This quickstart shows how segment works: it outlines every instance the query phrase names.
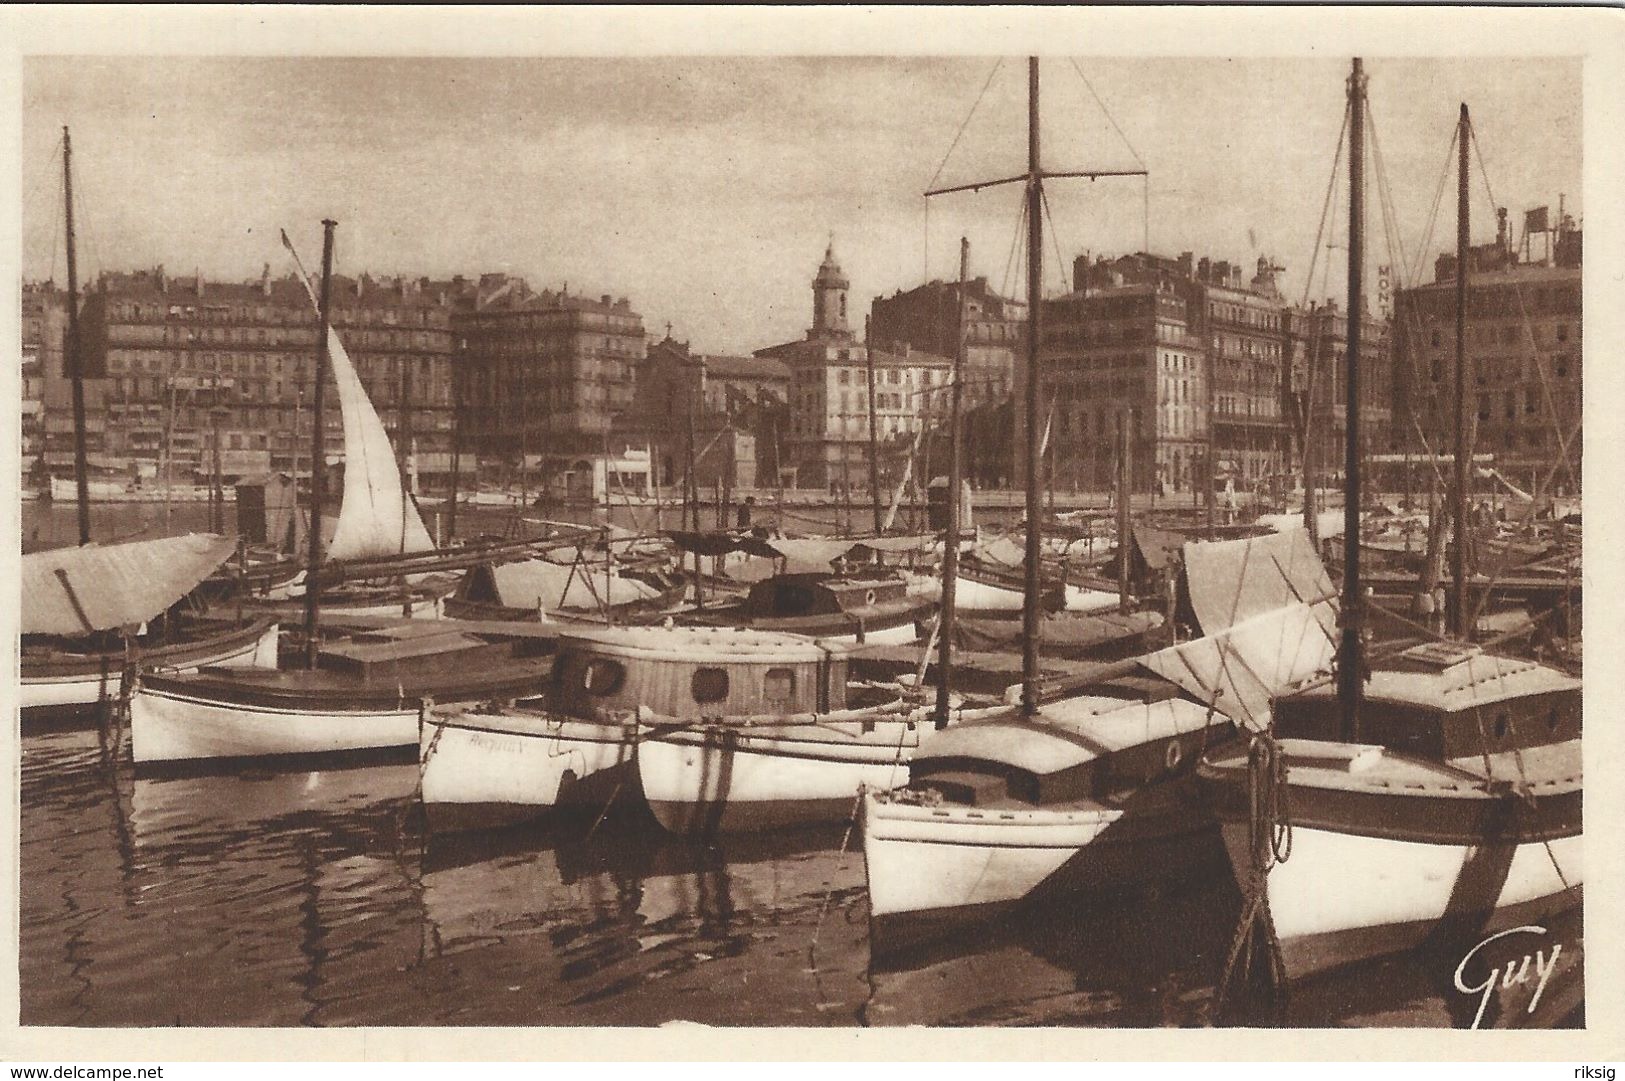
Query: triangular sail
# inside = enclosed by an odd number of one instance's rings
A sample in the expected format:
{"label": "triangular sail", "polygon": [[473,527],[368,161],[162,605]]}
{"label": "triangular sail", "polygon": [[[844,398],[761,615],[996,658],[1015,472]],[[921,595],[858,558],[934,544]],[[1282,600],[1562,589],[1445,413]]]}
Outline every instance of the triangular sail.
{"label": "triangular sail", "polygon": [[[339,394],[344,437],[345,479],[341,508],[332,541],[324,548],[327,559],[367,558],[433,550],[435,546],[415,506],[406,499],[389,438],[335,329],[329,328],[329,356],[331,372]],[[314,308],[319,307],[315,292],[297,254],[284,231],[281,238],[293,258]]]}
{"label": "triangular sail", "polygon": [[326,550],[328,559],[363,558],[434,550],[434,544],[416,508],[406,500],[389,438],[336,331],[329,329],[330,368],[338,388],[344,433],[345,461],[344,493],[333,540]]}

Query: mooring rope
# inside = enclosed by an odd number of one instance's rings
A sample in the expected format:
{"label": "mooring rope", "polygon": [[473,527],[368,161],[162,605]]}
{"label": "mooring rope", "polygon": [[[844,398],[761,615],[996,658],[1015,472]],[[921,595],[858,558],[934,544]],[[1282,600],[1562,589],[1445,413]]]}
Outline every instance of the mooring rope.
{"label": "mooring rope", "polygon": [[1287,980],[1281,945],[1269,906],[1267,881],[1271,868],[1291,856],[1292,838],[1285,762],[1272,731],[1253,734],[1248,751],[1249,864],[1243,890],[1242,916],[1231,943],[1217,989],[1214,1017],[1222,1016],[1238,966],[1243,979],[1250,975],[1261,949],[1268,964],[1269,996],[1275,1020],[1285,1019]]}

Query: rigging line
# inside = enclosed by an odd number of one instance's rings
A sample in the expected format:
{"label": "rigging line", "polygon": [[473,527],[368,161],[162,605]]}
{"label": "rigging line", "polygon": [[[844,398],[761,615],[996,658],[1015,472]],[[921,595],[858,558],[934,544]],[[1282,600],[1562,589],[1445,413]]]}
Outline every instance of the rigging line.
{"label": "rigging line", "polygon": [[1058,269],[1064,292],[1071,292],[1067,270],[1058,240],[1058,233],[1047,195],[1047,191],[1040,186],[1040,192],[1044,213],[1049,222],[1052,245],[1057,258]]}
{"label": "rigging line", "polygon": [[964,133],[1003,62],[1003,57],[997,59],[987,79],[961,125],[931,180],[927,185],[927,190],[934,188],[952,154],[957,147]]}
{"label": "rigging line", "polygon": [[1001,284],[1001,294],[1008,296],[1010,294],[1014,270],[1026,222],[1027,204],[1025,198],[1021,204],[1005,272]]}
{"label": "rigging line", "polygon": [[1422,245],[1418,250],[1416,266],[1409,273],[1410,280],[1420,281],[1422,273],[1422,264],[1432,245],[1432,240],[1456,148],[1459,131],[1453,126],[1451,139],[1445,158],[1436,189],[1433,206],[1426,228]]}
{"label": "rigging line", "polygon": [[[1562,429],[1542,357],[1534,337],[1532,324],[1528,314],[1521,283],[1513,282],[1513,292],[1517,298],[1525,337],[1542,383],[1543,393],[1559,443],[1559,459],[1571,483],[1578,487],[1569,458],[1569,446]],[[1488,171],[1482,155],[1481,141],[1477,138],[1476,129],[1469,120],[1468,134],[1473,146],[1492,211],[1498,208],[1490,185]]]}
{"label": "rigging line", "polygon": [[[1389,247],[1390,263],[1394,262],[1393,256],[1397,253],[1400,273],[1404,276],[1409,266],[1409,258],[1404,248],[1403,234],[1398,225],[1398,217],[1384,159],[1380,148],[1375,121],[1370,117],[1369,102],[1367,115],[1377,176],[1379,200],[1384,220],[1384,229]],[[1409,288],[1411,280],[1402,278],[1399,284],[1401,288]]]}
{"label": "rigging line", "polygon": [[1321,245],[1339,172],[1344,144],[1349,122],[1351,106],[1346,104],[1342,127],[1338,135],[1334,160],[1323,205],[1323,209],[1310,264],[1306,277],[1303,300],[1300,306],[1307,307],[1315,270],[1319,260]]}
{"label": "rigging line", "polygon": [[1115,120],[1107,107],[1086,76],[1075,58],[1069,58],[1070,63],[1092,95],[1111,125],[1142,169],[1149,171],[1141,157]]}

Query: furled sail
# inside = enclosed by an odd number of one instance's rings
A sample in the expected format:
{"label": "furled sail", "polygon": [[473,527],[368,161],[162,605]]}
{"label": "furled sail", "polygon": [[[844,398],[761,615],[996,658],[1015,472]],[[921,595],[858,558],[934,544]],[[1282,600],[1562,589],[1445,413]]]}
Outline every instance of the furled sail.
{"label": "furled sail", "polygon": [[[390,440],[335,329],[329,329],[329,365],[338,391],[344,436],[345,478],[340,512],[331,542],[324,548],[327,559],[368,558],[434,550],[434,545],[419,514],[403,490]],[[319,308],[314,289],[285,232],[281,239],[293,257],[313,306]]]}

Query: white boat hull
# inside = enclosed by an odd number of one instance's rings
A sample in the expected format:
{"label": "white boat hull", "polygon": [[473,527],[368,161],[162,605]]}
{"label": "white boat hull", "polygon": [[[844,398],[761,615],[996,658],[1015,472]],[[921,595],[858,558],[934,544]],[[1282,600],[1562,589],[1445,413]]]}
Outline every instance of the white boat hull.
{"label": "white boat hull", "polygon": [[[1289,978],[1297,978],[1364,959],[1416,948],[1458,913],[1486,932],[1500,923],[1520,922],[1571,906],[1575,901],[1565,886],[1580,887],[1583,881],[1582,835],[1494,847],[1423,843],[1294,826],[1289,859],[1274,865],[1268,873],[1269,904]],[[1244,877],[1249,866],[1247,822],[1226,822],[1222,831],[1232,865]],[[1489,886],[1477,881],[1475,871],[1488,866],[1496,869]],[[1329,883],[1351,884],[1347,889],[1328,888]]]}
{"label": "white boat hull", "polygon": [[864,805],[863,832],[871,918],[922,914],[940,910],[958,910],[1013,903],[1028,896],[1123,815],[1115,809],[1069,811],[1019,810],[1008,811],[898,803],[879,795],[868,795]]}
{"label": "white boat hull", "polygon": [[[21,681],[20,705],[24,709],[89,706],[118,696],[122,670],[114,664],[107,671],[84,675],[34,678],[24,677]],[[222,650],[219,654],[197,658],[184,667],[164,668],[164,672],[183,673],[197,672],[201,667],[245,667],[276,668],[279,630],[273,625],[257,639]]]}
{"label": "white boat hull", "polygon": [[861,787],[890,788],[907,782],[909,760],[918,744],[919,729],[903,720],[880,720],[867,731],[857,723],[753,729],[717,727],[688,729],[643,738],[636,760],[645,798],[658,821],[669,831],[682,835],[753,831],[805,824],[839,822],[849,818]]}
{"label": "white boat hull", "polygon": [[627,782],[635,785],[635,728],[563,719],[539,711],[426,713],[419,738],[421,797],[431,830],[442,831],[511,824],[531,819],[559,807],[597,808],[606,805]]}
{"label": "white boat hull", "polygon": [[308,710],[240,705],[140,687],[130,700],[132,755],[137,765],[289,756],[405,748],[418,743],[418,707],[379,710]]}

